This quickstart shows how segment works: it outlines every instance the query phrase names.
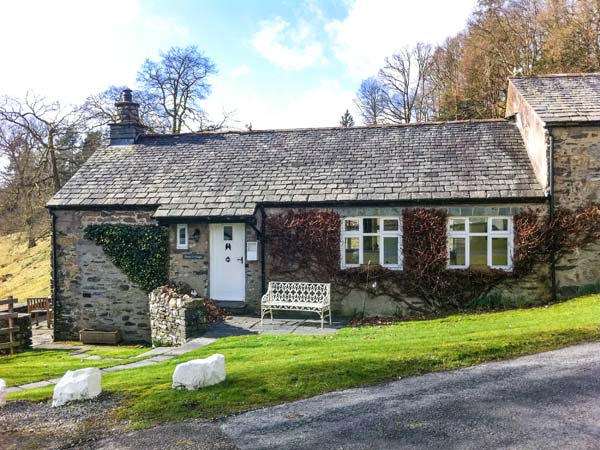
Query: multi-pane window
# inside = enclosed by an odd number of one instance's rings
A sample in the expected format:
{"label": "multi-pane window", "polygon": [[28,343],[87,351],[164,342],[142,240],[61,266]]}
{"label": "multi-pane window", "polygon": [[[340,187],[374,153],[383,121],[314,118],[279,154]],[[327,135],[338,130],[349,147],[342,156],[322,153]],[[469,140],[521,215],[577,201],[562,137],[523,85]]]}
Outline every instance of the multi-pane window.
{"label": "multi-pane window", "polygon": [[369,264],[398,269],[402,267],[401,246],[401,227],[399,217],[360,217],[358,218],[344,218],[342,224],[342,262],[342,268],[356,267]]}
{"label": "multi-pane window", "polygon": [[187,224],[178,224],[177,227],[177,243],[176,248],[179,249],[188,249],[188,228]]}
{"label": "multi-pane window", "polygon": [[505,269],[510,269],[512,265],[512,220],[508,217],[451,217],[448,221],[448,238],[449,268],[486,267]]}

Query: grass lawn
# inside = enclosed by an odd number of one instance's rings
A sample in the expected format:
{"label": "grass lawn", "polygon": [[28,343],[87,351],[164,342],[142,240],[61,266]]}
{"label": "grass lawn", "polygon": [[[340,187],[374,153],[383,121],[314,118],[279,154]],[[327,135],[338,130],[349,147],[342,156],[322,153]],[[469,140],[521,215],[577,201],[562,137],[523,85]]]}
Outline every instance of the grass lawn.
{"label": "grass lawn", "polygon": [[[348,328],[329,336],[254,335],[227,338],[179,358],[143,368],[103,375],[103,389],[125,395],[123,405],[116,413],[119,417],[131,419],[134,427],[162,421],[180,420],[191,417],[215,417],[307,397],[335,390],[374,383],[401,377],[468,366],[483,362],[554,349],[580,342],[600,340],[600,301],[598,296],[589,296],[542,308],[483,314],[456,315],[440,319],[405,322],[385,327]],[[170,388],[172,373],[177,363],[219,352],[226,356],[227,380],[221,384],[194,392],[176,391]],[[44,388],[11,395],[11,399],[45,400],[51,396],[53,389]]]}
{"label": "grass lawn", "polygon": [[18,234],[0,236],[0,300],[11,295],[19,300],[23,304],[27,297],[46,296],[50,295],[50,237],[40,239],[35,247],[28,249],[26,239],[18,239]]}
{"label": "grass lawn", "polygon": [[32,350],[12,356],[0,356],[0,378],[4,379],[9,386],[24,384],[58,377],[62,376],[67,370],[74,370],[87,367],[95,367],[102,368],[130,362],[126,359],[135,357],[149,350],[149,348],[130,346],[112,346],[110,347],[94,347],[85,353],[89,355],[98,355],[104,358],[121,358],[117,361],[109,360],[86,360],[76,357],[70,356],[68,350]]}

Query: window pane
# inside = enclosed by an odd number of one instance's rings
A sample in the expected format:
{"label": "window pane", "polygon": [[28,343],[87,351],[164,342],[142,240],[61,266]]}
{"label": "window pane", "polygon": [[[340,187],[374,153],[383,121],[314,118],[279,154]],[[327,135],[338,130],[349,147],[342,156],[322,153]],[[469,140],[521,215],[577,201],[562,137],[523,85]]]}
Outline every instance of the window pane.
{"label": "window pane", "polygon": [[356,219],[346,219],[345,222],[345,230],[348,231],[359,231],[359,221]]}
{"label": "window pane", "polygon": [[470,267],[487,266],[487,236],[470,236]]}
{"label": "window pane", "polygon": [[353,238],[345,238],[345,264],[359,264],[359,237]]}
{"label": "window pane", "polygon": [[470,232],[473,233],[487,232],[487,218],[470,218]]}
{"label": "window pane", "polygon": [[371,263],[372,264],[379,264],[379,236],[363,236],[363,264]]}
{"label": "window pane", "polygon": [[492,238],[492,266],[508,266],[508,238]]}
{"label": "window pane", "polygon": [[465,238],[450,238],[450,252],[449,259],[450,265],[457,266],[464,266],[466,263],[465,255],[466,257],[465,242]]}
{"label": "window pane", "polygon": [[398,237],[383,237],[384,251],[384,264],[398,265],[398,242],[399,241]]}
{"label": "window pane", "polygon": [[465,219],[449,219],[449,230],[452,231],[465,231]]}
{"label": "window pane", "polygon": [[231,241],[233,238],[232,226],[225,226],[223,227],[224,233],[224,241]]}
{"label": "window pane", "polygon": [[507,231],[508,229],[508,219],[492,219],[492,230],[495,231]]}
{"label": "window pane", "polygon": [[396,219],[384,219],[383,222],[383,230],[386,231],[398,231],[398,220]]}
{"label": "window pane", "polygon": [[185,245],[186,237],[186,231],[187,231],[185,226],[179,228],[179,242],[181,245]]}
{"label": "window pane", "polygon": [[364,219],[363,220],[363,233],[378,233],[379,231],[379,220],[376,218],[366,218]]}

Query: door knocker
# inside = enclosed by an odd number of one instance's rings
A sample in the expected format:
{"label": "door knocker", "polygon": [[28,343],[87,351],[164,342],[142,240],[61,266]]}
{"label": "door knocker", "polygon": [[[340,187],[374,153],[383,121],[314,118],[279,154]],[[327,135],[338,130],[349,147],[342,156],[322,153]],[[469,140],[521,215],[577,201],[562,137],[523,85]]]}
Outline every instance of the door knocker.
{"label": "door knocker", "polygon": [[230,243],[226,243],[225,246],[225,250],[231,250],[231,245]]}

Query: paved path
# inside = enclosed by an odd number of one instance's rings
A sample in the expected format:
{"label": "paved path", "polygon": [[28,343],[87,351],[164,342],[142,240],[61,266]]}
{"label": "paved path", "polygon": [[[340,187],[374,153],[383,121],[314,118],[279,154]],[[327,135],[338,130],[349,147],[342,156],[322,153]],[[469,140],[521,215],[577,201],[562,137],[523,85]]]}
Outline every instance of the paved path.
{"label": "paved path", "polygon": [[234,416],[223,421],[222,429],[234,443],[242,449],[442,449],[446,450],[465,449],[600,449],[600,343],[592,343],[496,363],[490,363],[462,370],[412,377],[380,385],[332,393],[305,400]]}

